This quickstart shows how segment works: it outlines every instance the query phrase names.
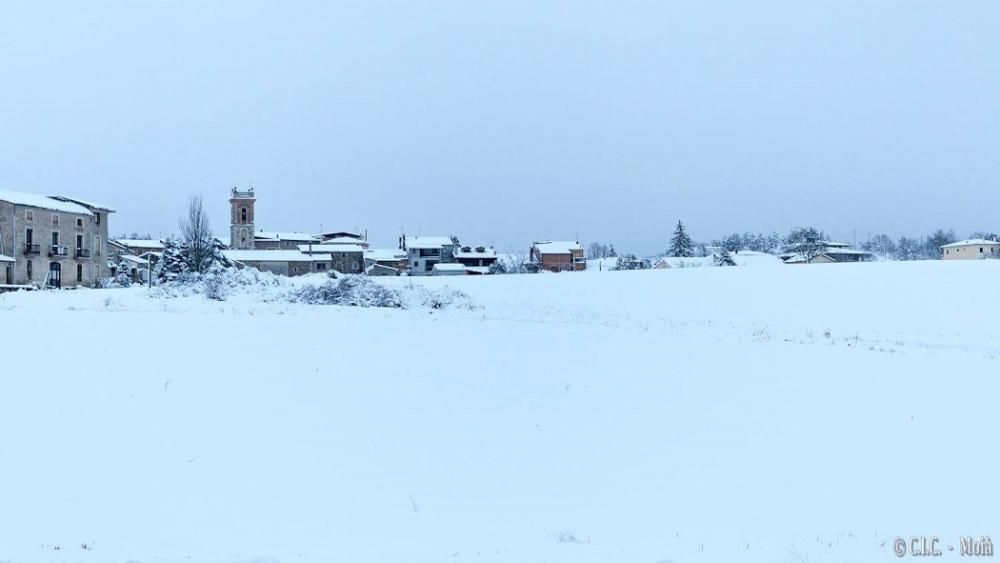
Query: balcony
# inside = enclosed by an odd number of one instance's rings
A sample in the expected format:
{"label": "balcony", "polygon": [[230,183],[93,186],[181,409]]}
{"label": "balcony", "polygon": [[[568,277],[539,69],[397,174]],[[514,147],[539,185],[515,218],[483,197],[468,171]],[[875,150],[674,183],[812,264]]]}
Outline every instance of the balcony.
{"label": "balcony", "polygon": [[62,257],[68,255],[68,251],[67,247],[63,246],[51,246],[49,250],[49,257]]}
{"label": "balcony", "polygon": [[40,245],[36,244],[29,244],[31,243],[25,245],[25,255],[36,255],[40,254]]}
{"label": "balcony", "polygon": [[75,252],[76,258],[91,258],[91,250],[89,249],[77,248]]}

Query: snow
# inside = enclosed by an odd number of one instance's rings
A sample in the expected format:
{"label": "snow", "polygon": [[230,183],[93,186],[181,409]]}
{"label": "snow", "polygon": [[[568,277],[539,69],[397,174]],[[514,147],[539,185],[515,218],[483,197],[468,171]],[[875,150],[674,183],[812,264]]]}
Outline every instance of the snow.
{"label": "snow", "polygon": [[439,248],[447,246],[452,246],[454,243],[450,237],[434,236],[421,236],[419,237],[409,237],[405,239],[405,244],[407,248],[418,249],[428,249]]}
{"label": "snow", "polygon": [[405,251],[397,249],[366,249],[364,252],[364,258],[376,261],[396,261],[405,260],[407,256]]}
{"label": "snow", "polygon": [[462,264],[454,263],[436,263],[432,266],[434,271],[449,271],[447,272],[465,271],[467,267]]}
{"label": "snow", "polygon": [[344,244],[328,245],[325,244],[321,245],[298,245],[298,250],[304,253],[321,254],[344,253],[361,253],[365,251],[363,246],[355,244]]}
{"label": "snow", "polygon": [[113,242],[125,247],[130,248],[153,249],[163,250],[164,244],[162,240],[154,239],[114,239]]}
{"label": "snow", "polygon": [[312,256],[295,250],[227,250],[222,253],[230,260],[238,262],[318,262],[329,261],[329,256],[325,255]]}
{"label": "snow", "polygon": [[12,263],[17,261],[12,257],[1,254],[0,255],[0,262],[10,262]]}
{"label": "snow", "polygon": [[479,247],[470,247],[470,251],[457,250],[454,254],[456,258],[481,259],[488,259],[497,257],[496,249],[484,247],[482,253],[475,249]]}
{"label": "snow", "polygon": [[[738,266],[779,266],[784,264],[781,259],[774,255],[762,252],[748,251],[730,252],[730,255]],[[672,268],[714,267],[714,257],[710,255],[706,257],[662,257],[651,260],[651,264],[655,266],[660,262],[664,262]],[[605,263],[605,271],[609,268]],[[614,267],[613,262],[611,267]]]}
{"label": "snow", "polygon": [[280,232],[258,231],[255,235],[255,239],[259,239],[267,241],[279,241],[310,242],[317,244],[321,243],[318,237],[309,234],[296,232]]}
{"label": "snow", "polygon": [[321,244],[326,245],[357,245],[363,242],[363,239],[356,238],[354,237],[343,236],[339,237],[336,237],[321,241]]}
{"label": "snow", "polygon": [[[1000,277],[1000,261],[929,261],[844,264],[804,268],[711,268],[533,275],[378,278],[387,288],[460,289],[477,308],[369,309],[306,305],[271,299],[282,287],[236,294],[223,303],[198,296],[156,297],[148,288],[15,293],[0,296],[5,327],[0,400],[0,455],[6,487],[0,493],[0,558],[15,563],[189,562],[208,563],[368,561],[558,563],[640,562],[655,563],[891,561],[894,537],[933,533],[945,544],[1000,529],[993,457],[1000,342],[995,329],[1000,301],[942,299],[951,288],[993,286]],[[54,326],[85,327],[63,337],[40,338]],[[306,276],[281,283],[314,284],[326,277]]]}
{"label": "snow", "polygon": [[88,208],[107,212],[114,213],[115,209],[109,206],[103,204],[95,203],[76,198],[58,195],[52,195],[51,198],[68,202],[76,203]]}
{"label": "snow", "polygon": [[57,200],[47,196],[13,191],[0,190],[0,201],[4,201],[18,205],[89,216],[93,214],[87,208],[75,203]]}
{"label": "snow", "polygon": [[986,245],[991,246],[1000,245],[1000,242],[984,239],[971,239],[967,240],[964,240],[945,245],[939,247],[943,249],[950,248],[954,248],[973,245]]}
{"label": "snow", "polygon": [[574,251],[582,251],[582,247],[578,242],[568,241],[543,241],[539,242],[535,242],[534,247],[542,254],[570,254]]}

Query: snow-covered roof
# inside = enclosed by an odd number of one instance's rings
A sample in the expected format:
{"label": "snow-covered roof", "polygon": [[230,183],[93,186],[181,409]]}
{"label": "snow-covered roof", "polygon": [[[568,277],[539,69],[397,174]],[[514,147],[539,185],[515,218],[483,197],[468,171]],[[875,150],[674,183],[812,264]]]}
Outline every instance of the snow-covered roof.
{"label": "snow-covered roof", "polygon": [[124,254],[118,258],[123,261],[138,265],[145,266],[148,264],[148,260],[136,256]]}
{"label": "snow-covered roof", "polygon": [[316,255],[312,256],[302,253],[297,250],[228,250],[223,252],[224,256],[230,260],[238,262],[328,262],[330,258],[326,255]]}
{"label": "snow-covered roof", "polygon": [[11,257],[4,255],[0,254],[0,262],[15,262],[15,259]]}
{"label": "snow-covered roof", "polygon": [[317,237],[306,233],[296,232],[283,232],[257,231],[255,234],[255,239],[263,240],[278,241],[305,242],[310,242],[319,243],[320,239]]}
{"label": "snow-covered roof", "polygon": [[405,251],[397,249],[366,249],[364,252],[364,258],[376,261],[396,261],[405,260],[407,257]]}
{"label": "snow-covered roof", "polygon": [[[471,249],[468,252],[460,249],[455,252],[455,258],[495,258],[497,257],[495,249],[488,247],[483,247],[462,247]],[[482,253],[477,249],[483,248]]]}
{"label": "snow-covered roof", "polygon": [[51,198],[62,201],[76,203],[89,208],[112,213],[116,210],[109,206],[66,196],[56,195],[51,196]]}
{"label": "snow-covered roof", "polygon": [[947,248],[951,248],[974,245],[1000,245],[1000,242],[981,238],[979,239],[972,239],[964,240],[940,246],[941,249]]}
{"label": "snow-covered roof", "polygon": [[833,254],[856,255],[869,255],[872,253],[867,251],[847,248],[828,248],[820,254]]}
{"label": "snow-covered roof", "polygon": [[92,216],[91,211],[82,205],[70,202],[57,200],[47,196],[13,191],[0,190],[0,201],[5,201],[17,205],[70,213]]}
{"label": "snow-covered roof", "polygon": [[582,251],[583,249],[579,242],[572,241],[538,241],[540,242],[535,242],[533,246],[542,254],[572,254],[573,251]]}
{"label": "snow-covered roof", "polygon": [[154,239],[114,239],[113,242],[125,247],[130,248],[157,249],[164,249],[164,244],[162,240]]}
{"label": "snow-covered roof", "polygon": [[338,244],[336,245],[298,245],[298,250],[303,253],[322,254],[326,255],[334,253],[360,253],[364,252],[364,248],[360,245]]}
{"label": "snow-covered roof", "polygon": [[426,249],[439,248],[447,246],[452,246],[454,243],[450,237],[436,236],[420,236],[418,237],[407,237],[405,240],[405,244],[407,248],[419,249]]}
{"label": "snow-covered roof", "polygon": [[435,263],[432,270],[439,271],[466,271],[466,266],[456,263]]}
{"label": "snow-covered roof", "polygon": [[465,268],[468,272],[472,272],[485,275],[490,273],[490,267],[486,266],[470,266]]}
{"label": "snow-covered roof", "polygon": [[367,243],[363,239],[352,237],[344,236],[326,239],[321,242],[322,245],[333,245],[354,244],[354,245]]}
{"label": "snow-covered roof", "polygon": [[372,271],[381,270],[387,271],[391,273],[398,273],[400,269],[382,264],[376,262],[366,267],[365,270],[366,274],[371,274]]}

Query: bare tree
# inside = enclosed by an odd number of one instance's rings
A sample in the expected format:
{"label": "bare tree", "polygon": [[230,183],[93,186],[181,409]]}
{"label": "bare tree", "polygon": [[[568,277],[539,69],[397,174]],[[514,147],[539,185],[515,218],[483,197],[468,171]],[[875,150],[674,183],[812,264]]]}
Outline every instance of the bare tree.
{"label": "bare tree", "polygon": [[185,244],[190,264],[191,272],[204,273],[211,263],[213,239],[208,216],[204,208],[202,196],[192,196],[189,201],[188,216],[180,221],[180,228]]}

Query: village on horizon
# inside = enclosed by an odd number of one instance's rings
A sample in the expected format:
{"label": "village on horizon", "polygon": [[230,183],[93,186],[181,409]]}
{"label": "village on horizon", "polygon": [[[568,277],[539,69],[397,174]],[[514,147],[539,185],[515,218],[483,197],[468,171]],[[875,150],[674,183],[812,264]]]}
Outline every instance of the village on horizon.
{"label": "village on horizon", "polygon": [[[734,235],[708,245],[694,243],[679,220],[667,254],[650,258],[616,254],[614,247],[592,242],[588,254],[579,240],[536,240],[524,254],[500,254],[492,246],[465,243],[455,236],[400,235],[397,248],[372,248],[366,232],[334,231],[313,234],[299,231],[260,231],[255,224],[257,197],[253,186],[243,191],[235,187],[230,192],[230,237],[226,240],[218,239],[226,259],[238,268],[251,268],[283,276],[299,276],[312,273],[333,273],[373,276],[440,276],[583,271],[589,269],[608,270],[663,269],[703,265],[737,265],[734,254],[744,260],[792,264],[864,262],[879,259],[902,259],[937,258],[949,260],[969,260],[1000,257],[1000,236],[978,233],[970,239],[960,240],[942,230],[927,239],[921,256],[913,239],[901,238],[898,244],[883,235],[856,249],[847,243],[829,240],[816,229],[798,229],[783,239],[774,235]],[[126,277],[131,283],[147,283],[168,242],[164,239],[132,237],[111,238],[109,223],[115,208],[68,196],[49,196],[0,190],[0,290],[99,286],[104,279]]]}

